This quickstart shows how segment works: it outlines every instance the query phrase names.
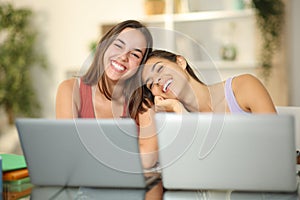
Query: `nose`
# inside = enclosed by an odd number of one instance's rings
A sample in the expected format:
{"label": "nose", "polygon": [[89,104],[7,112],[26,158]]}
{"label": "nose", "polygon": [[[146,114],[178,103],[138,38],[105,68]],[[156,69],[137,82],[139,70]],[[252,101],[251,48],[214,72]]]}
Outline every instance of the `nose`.
{"label": "nose", "polygon": [[160,85],[161,83],[161,78],[159,77],[155,77],[154,82],[155,85]]}
{"label": "nose", "polygon": [[119,56],[120,59],[124,61],[128,59],[128,57],[129,51],[125,51],[121,52],[121,54]]}
{"label": "nose", "polygon": [[153,84],[158,85],[162,85],[162,81],[163,79],[161,74],[157,73],[153,76],[153,82],[154,80]]}
{"label": "nose", "polygon": [[162,78],[158,76],[154,76],[156,77],[153,77],[153,85],[151,91],[154,96],[156,96],[160,94],[162,82],[161,84],[162,80]]}

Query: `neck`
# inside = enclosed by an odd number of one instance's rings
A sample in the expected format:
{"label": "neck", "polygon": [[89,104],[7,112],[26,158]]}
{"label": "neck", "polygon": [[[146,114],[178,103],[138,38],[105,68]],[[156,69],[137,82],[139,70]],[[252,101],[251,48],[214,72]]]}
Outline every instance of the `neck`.
{"label": "neck", "polygon": [[118,83],[114,85],[111,86],[113,87],[110,87],[110,91],[112,91],[112,99],[116,100],[117,99],[118,99],[123,96],[124,92],[124,84],[122,83]]}
{"label": "neck", "polygon": [[[120,99],[123,95],[124,85],[125,83],[122,81],[114,81],[107,79],[106,80],[106,84],[111,95],[112,100],[116,100]],[[101,82],[99,80],[98,85],[101,86]]]}
{"label": "neck", "polygon": [[191,78],[188,85],[187,89],[183,92],[180,99],[179,99],[183,104],[188,111],[192,112],[200,112],[198,111],[207,112],[212,111],[211,106],[211,97],[209,89],[207,86]]}

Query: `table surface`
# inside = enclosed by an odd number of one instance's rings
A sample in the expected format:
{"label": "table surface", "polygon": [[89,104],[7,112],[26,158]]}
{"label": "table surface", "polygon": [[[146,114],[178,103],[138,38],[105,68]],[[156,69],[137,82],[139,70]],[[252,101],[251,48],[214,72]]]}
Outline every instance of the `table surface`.
{"label": "table surface", "polygon": [[[68,200],[75,199],[79,200],[82,199],[86,200],[93,199],[116,199],[157,200],[161,199],[170,200],[180,200],[186,199],[188,200],[211,199],[284,199],[295,200],[300,198],[300,177],[298,177],[298,190],[290,193],[286,192],[257,192],[235,191],[199,190],[195,191],[173,190],[168,190],[164,189],[161,179],[156,181],[146,189],[137,189],[103,188],[77,187],[42,187],[25,184],[17,188],[16,185],[12,185],[5,188],[2,196],[3,200],[10,199],[29,199],[33,200],[38,199],[51,199]],[[297,165],[297,171],[300,171],[300,165]]]}
{"label": "table surface", "polygon": [[21,196],[21,193],[11,192],[3,192],[3,200],[10,199],[17,199],[18,195],[23,199],[51,199],[68,200],[75,199],[79,200],[82,199],[86,200],[95,199],[111,199],[150,200],[157,200],[161,199],[170,200],[181,200],[185,199],[189,200],[212,199],[237,199],[235,200],[244,199],[285,199],[294,200],[300,199],[300,187],[298,184],[298,190],[294,192],[290,193],[282,192],[252,192],[230,191],[222,191],[202,190],[194,191],[166,190],[163,188],[161,180],[157,180],[151,187],[147,189],[118,189],[79,187],[42,187],[34,186],[29,189],[27,195]]}

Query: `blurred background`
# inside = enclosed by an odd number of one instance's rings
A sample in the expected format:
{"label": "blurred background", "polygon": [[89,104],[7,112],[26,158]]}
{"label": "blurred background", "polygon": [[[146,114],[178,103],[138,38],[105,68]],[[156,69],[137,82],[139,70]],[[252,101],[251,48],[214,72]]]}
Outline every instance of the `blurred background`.
{"label": "blurred background", "polygon": [[[22,153],[19,144],[13,120],[17,117],[32,117],[55,118],[55,99],[57,87],[61,81],[78,73],[83,67],[88,65],[95,42],[112,26],[121,21],[129,19],[136,19],[151,27],[154,35],[155,47],[168,49],[182,54],[191,60],[193,66],[199,70],[208,83],[242,73],[253,73],[265,84],[277,106],[300,106],[300,81],[298,77],[300,73],[299,61],[300,39],[296,36],[300,35],[300,24],[295,22],[300,16],[296,10],[300,5],[300,0],[218,0],[214,1],[200,0],[112,0],[108,1],[100,0],[21,0],[0,0],[1,13],[0,20],[0,152]],[[213,75],[217,68],[218,78]],[[200,47],[205,53],[197,51]],[[160,34],[165,29],[166,35]]]}

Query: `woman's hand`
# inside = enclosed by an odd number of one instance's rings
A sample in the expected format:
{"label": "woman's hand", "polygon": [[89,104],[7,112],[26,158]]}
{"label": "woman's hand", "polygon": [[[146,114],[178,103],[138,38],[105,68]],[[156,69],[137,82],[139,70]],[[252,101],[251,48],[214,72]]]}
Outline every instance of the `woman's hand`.
{"label": "woman's hand", "polygon": [[154,100],[155,106],[155,112],[169,112],[182,113],[187,112],[187,111],[179,100],[173,99],[164,99],[163,97],[159,96],[155,96]]}

